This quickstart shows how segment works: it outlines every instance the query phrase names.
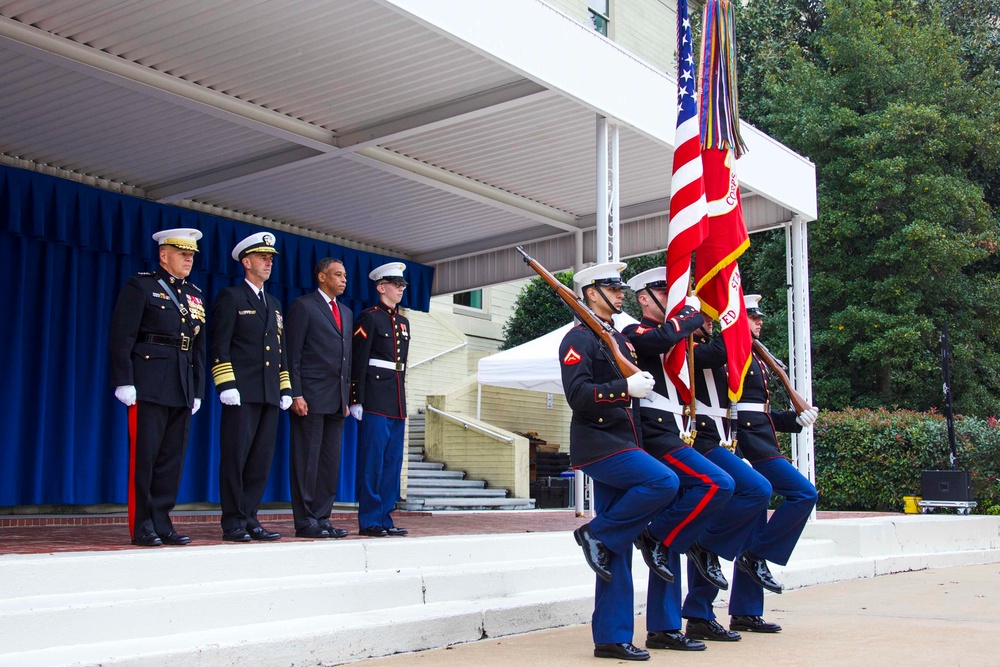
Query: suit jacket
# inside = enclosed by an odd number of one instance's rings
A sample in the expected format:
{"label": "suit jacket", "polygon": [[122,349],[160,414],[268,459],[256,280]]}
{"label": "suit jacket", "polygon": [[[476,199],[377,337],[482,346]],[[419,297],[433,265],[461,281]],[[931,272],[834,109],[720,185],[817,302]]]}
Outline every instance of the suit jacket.
{"label": "suit jacket", "polygon": [[351,310],[338,301],[343,327],[337,327],[330,307],[318,290],[294,300],[290,307],[286,321],[287,348],[292,396],[305,398],[310,413],[347,415],[350,393],[350,378],[352,358],[352,342],[353,316]]}
{"label": "suit jacket", "polygon": [[[205,369],[205,308],[201,291],[187,280],[174,278],[160,267],[155,273],[140,273],[130,277],[120,293],[113,312],[109,336],[110,379],[112,386],[135,385],[138,399],[171,407],[192,406],[194,398],[203,398]],[[186,313],[182,313],[166,290],[170,290]]]}
{"label": "suit jacket", "polygon": [[213,378],[219,392],[234,388],[239,390],[242,403],[262,403],[278,405],[281,395],[292,395],[284,335],[284,327],[280,301],[265,292],[266,307],[246,282],[242,280],[241,284],[221,290],[214,301],[212,312],[212,331],[210,351]]}

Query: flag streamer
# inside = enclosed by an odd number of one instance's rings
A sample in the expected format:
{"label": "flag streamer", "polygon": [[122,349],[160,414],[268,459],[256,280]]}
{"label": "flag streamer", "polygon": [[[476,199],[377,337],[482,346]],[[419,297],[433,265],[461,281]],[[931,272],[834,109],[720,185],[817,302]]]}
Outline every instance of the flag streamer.
{"label": "flag streamer", "polygon": [[738,159],[745,151],[745,145],[739,131],[739,112],[736,64],[735,23],[735,11],[731,0],[710,0],[705,4],[703,25],[704,35],[702,45],[699,77],[701,81],[701,115],[702,119],[701,136],[702,148],[732,149]]}

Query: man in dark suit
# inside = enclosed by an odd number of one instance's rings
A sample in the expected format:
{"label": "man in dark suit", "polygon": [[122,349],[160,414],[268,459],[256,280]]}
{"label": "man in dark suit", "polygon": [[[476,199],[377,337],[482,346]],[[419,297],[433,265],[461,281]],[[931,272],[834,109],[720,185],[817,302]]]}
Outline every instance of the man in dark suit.
{"label": "man in dark suit", "polygon": [[272,463],[278,427],[278,409],[287,410],[292,402],[280,301],[264,292],[263,286],[270,275],[276,252],[273,233],[261,232],[245,238],[232,250],[232,256],[244,267],[245,279],[241,284],[221,290],[214,303],[211,351],[213,377],[223,405],[220,434],[220,478],[221,522],[224,540],[233,542],[270,541],[280,539],[280,534],[260,526],[257,515]]}
{"label": "man in dark suit", "polygon": [[191,417],[200,407],[204,389],[205,339],[205,310],[200,289],[186,280],[192,269],[198,240],[203,235],[198,229],[166,229],[153,235],[159,246],[159,267],[154,273],[139,273],[129,278],[119,296],[112,316],[109,339],[110,381],[115,388],[115,397],[129,408],[130,461],[128,505],[129,525],[132,544],[146,547],[189,544],[190,538],[175,532],[169,513],[174,507],[181,477]]}
{"label": "man in dark suit", "polygon": [[398,311],[407,283],[403,276],[406,264],[391,261],[371,271],[368,277],[375,282],[379,298],[378,304],[363,311],[359,316],[353,335],[353,349],[351,414],[360,422],[358,433],[357,482],[359,534],[372,537],[405,536],[408,530],[395,526],[391,515],[399,496],[406,411],[405,386],[405,372],[410,336],[409,321]]}
{"label": "man in dark suit", "polygon": [[338,484],[343,424],[349,404],[353,317],[350,309],[338,303],[337,298],[345,291],[347,279],[344,265],[339,259],[323,258],[317,264],[315,269],[319,290],[294,300],[290,307],[287,320],[288,357],[292,395],[290,471],[293,514],[297,537],[310,538],[345,537],[348,531],[331,526],[329,518]]}

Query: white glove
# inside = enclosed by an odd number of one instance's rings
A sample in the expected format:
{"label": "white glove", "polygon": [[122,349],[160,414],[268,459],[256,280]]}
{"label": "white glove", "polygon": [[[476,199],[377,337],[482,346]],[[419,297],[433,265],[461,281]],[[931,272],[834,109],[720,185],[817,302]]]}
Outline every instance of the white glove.
{"label": "white glove", "polygon": [[293,401],[292,396],[283,395],[285,396],[281,396],[279,403],[279,408],[283,411],[287,411],[291,405]]}
{"label": "white glove", "polygon": [[816,421],[819,410],[814,406],[796,415],[796,422],[803,427],[811,426]]}
{"label": "white glove", "polygon": [[354,404],[349,406],[349,410],[351,415],[358,421],[362,420],[363,414],[363,409],[362,405],[358,404]]}
{"label": "white glove", "polygon": [[701,304],[701,300],[696,296],[692,295],[686,297],[684,305],[693,309],[697,312],[700,312],[702,307]]}
{"label": "white glove", "polygon": [[137,394],[135,386],[131,385],[117,386],[114,393],[117,400],[118,400],[127,406],[131,406],[135,404],[137,399]]}
{"label": "white glove", "polygon": [[241,397],[238,389],[232,388],[234,389],[228,389],[221,392],[219,397],[222,404],[229,406],[237,406],[241,405]]}
{"label": "white glove", "polygon": [[193,416],[201,408],[202,400],[198,398],[193,399],[193,404],[191,412]]}
{"label": "white glove", "polygon": [[653,389],[655,385],[655,380],[649,372],[644,371],[631,375],[626,380],[630,396],[636,398],[642,398],[648,395]]}

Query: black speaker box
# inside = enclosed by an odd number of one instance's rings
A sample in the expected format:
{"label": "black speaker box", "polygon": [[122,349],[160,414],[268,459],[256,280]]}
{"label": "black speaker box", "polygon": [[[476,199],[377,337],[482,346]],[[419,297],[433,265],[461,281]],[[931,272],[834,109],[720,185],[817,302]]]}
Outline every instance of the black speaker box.
{"label": "black speaker box", "polygon": [[971,482],[971,473],[967,471],[941,470],[923,470],[921,474],[921,496],[924,501],[951,501],[968,502],[974,500]]}

